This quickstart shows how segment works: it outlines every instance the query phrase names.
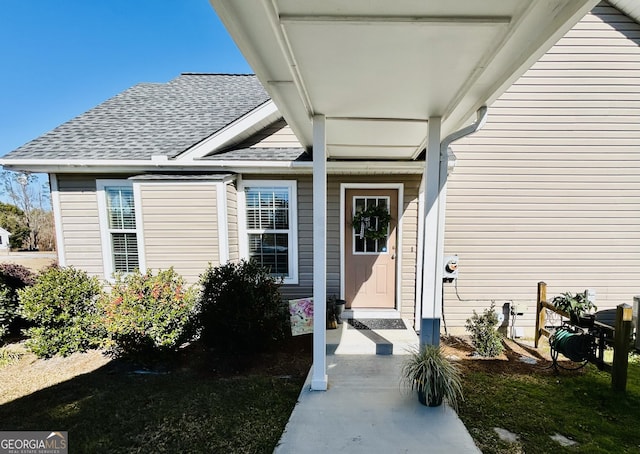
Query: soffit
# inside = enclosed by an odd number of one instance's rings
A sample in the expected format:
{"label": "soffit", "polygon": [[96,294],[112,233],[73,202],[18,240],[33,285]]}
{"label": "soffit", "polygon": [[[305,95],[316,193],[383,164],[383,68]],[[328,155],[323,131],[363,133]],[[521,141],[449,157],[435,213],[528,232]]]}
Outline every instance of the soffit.
{"label": "soffit", "polygon": [[478,108],[494,100],[545,51],[596,4],[596,0],[451,0],[447,1],[401,0],[326,0],[321,2],[305,0],[210,0],[215,9],[303,146],[310,147],[312,143],[312,117],[317,114],[326,116],[328,157],[335,159],[414,159],[426,145],[428,117],[442,117],[443,136],[465,126]]}

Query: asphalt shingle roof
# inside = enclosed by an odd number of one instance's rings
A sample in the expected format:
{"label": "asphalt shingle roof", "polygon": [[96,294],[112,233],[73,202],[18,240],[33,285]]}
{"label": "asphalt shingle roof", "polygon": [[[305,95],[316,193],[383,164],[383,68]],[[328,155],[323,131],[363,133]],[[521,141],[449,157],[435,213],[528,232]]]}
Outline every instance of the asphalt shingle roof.
{"label": "asphalt shingle roof", "polygon": [[226,160],[233,161],[251,160],[280,161],[312,161],[311,157],[304,148],[243,148],[239,149],[235,149],[207,156],[202,159],[213,162]]}
{"label": "asphalt shingle roof", "polygon": [[147,159],[154,155],[163,155],[172,158],[268,101],[269,97],[255,75],[183,74],[168,83],[141,83],[121,93],[79,116],[9,153],[2,159],[120,159],[124,160]]}

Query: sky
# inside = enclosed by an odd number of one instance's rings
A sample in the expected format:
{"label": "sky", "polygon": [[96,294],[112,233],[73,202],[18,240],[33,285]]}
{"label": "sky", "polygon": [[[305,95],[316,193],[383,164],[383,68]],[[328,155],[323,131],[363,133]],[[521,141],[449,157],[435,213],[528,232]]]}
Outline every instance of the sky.
{"label": "sky", "polygon": [[147,82],[167,82],[183,72],[246,73],[253,72],[239,52],[207,0],[0,0],[0,152],[1,156],[138,83]]}

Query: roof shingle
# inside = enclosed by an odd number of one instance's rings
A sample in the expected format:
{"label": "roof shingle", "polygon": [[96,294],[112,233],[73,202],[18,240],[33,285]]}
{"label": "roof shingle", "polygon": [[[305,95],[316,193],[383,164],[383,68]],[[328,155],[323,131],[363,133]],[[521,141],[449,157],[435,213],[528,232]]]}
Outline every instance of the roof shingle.
{"label": "roof shingle", "polygon": [[174,157],[266,102],[270,99],[255,75],[194,74],[186,73],[165,84],[143,83],[130,88],[81,115],[7,154],[2,160],[21,159],[110,159],[118,160],[147,159],[154,155]]}

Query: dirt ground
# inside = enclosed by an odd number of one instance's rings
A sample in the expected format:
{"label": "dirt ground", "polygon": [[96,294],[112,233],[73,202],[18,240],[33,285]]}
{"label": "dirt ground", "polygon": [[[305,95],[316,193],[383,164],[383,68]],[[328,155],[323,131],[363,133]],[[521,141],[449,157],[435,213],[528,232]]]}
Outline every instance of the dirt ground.
{"label": "dirt ground", "polygon": [[[504,351],[500,356],[493,358],[483,358],[476,355],[468,337],[447,336],[442,338],[442,342],[446,355],[455,360],[462,372],[469,371],[481,371],[494,373],[527,374],[532,373],[553,374],[552,362],[549,353],[548,342],[542,338],[540,348],[534,349],[532,341],[503,339]],[[569,368],[573,364],[567,361],[562,361],[562,365]]]}
{"label": "dirt ground", "polygon": [[4,251],[0,251],[0,263],[13,263],[25,266],[33,271],[37,271],[57,261],[57,256],[56,252],[17,252],[13,251],[8,253],[5,249]]}

